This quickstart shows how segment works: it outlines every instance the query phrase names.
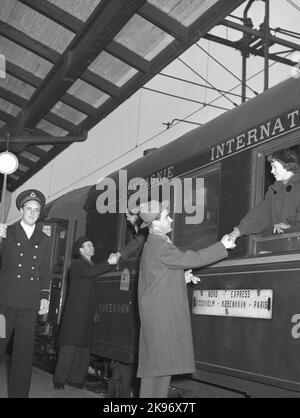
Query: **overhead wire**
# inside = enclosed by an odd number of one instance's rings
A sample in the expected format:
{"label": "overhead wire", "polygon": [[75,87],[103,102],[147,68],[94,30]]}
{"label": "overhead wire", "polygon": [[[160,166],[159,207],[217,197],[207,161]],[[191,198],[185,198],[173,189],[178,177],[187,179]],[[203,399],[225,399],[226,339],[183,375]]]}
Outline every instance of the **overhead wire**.
{"label": "overhead wire", "polygon": [[207,80],[200,74],[188,64],[180,58],[176,58],[191,71],[194,73],[204,81],[216,90],[223,97],[229,101],[231,101],[229,102],[235,106],[239,106],[237,104],[228,97],[220,90],[213,85],[212,83]]}
{"label": "overhead wire", "polygon": [[300,6],[298,6],[298,5],[293,2],[295,1],[290,0],[286,0],[289,4],[293,6],[296,10],[300,11]]}
{"label": "overhead wire", "polygon": [[[142,147],[149,142],[152,141],[160,136],[165,133],[169,129],[165,128],[159,132],[138,145],[134,147],[108,162],[82,177],[78,180],[58,191],[50,197],[53,197],[60,194],[71,187],[85,179],[96,173],[100,170],[105,168],[111,164],[119,160],[129,154],[135,150]],[[197,109],[190,114],[181,119],[183,120],[187,119],[193,116],[197,113],[204,109],[207,106],[202,106]],[[247,79],[248,82],[259,75],[264,72],[264,68]],[[231,92],[241,86],[241,82],[238,84],[228,91]],[[209,103],[211,104],[217,100],[218,100],[224,95],[220,95]],[[178,125],[178,124],[182,122],[178,122],[173,125],[168,128],[171,129]],[[274,61],[269,67],[270,68],[279,63]],[[292,54],[292,51],[285,56],[285,58]]]}
{"label": "overhead wire", "polygon": [[[161,76],[175,80],[200,87],[205,88],[208,90],[210,89],[215,91],[215,88],[212,87],[207,85],[202,84],[189,80],[185,79],[175,76],[163,73],[159,73],[158,76]],[[240,94],[226,91],[227,90],[217,89],[223,92],[225,94],[229,94],[236,97],[240,98],[241,95]],[[286,50],[285,52],[287,52]]]}
{"label": "overhead wire", "polygon": [[[196,46],[205,53],[213,60],[224,69],[231,75],[240,82],[242,83],[242,80],[237,76],[228,68],[212,55],[202,47],[196,42]],[[249,86],[247,86],[248,89],[252,91],[255,95],[258,95],[258,92],[257,92]]]}
{"label": "overhead wire", "polygon": [[201,104],[205,106],[209,106],[222,110],[226,111],[230,110],[230,109],[220,106],[208,104],[205,103],[197,100],[191,99],[181,96],[165,92],[155,89],[147,87],[142,87],[143,90],[145,90],[153,92],[170,97],[186,101],[193,103]]}

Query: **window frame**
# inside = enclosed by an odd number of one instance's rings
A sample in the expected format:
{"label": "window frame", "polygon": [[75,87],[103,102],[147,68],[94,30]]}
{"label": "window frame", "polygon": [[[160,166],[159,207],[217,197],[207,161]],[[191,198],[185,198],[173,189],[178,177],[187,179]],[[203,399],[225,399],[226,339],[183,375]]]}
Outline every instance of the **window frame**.
{"label": "window frame", "polygon": [[[300,133],[297,129],[297,131],[286,134],[279,138],[271,142],[267,141],[254,149],[252,155],[252,167],[251,190],[251,209],[253,208],[261,201],[265,198],[265,184],[266,156],[276,151],[292,147],[296,145],[300,145]],[[268,262],[268,257],[271,258],[278,257],[290,254],[296,254],[299,252],[292,252],[284,251],[279,253],[259,254],[256,252],[257,244],[263,241],[270,241],[280,239],[279,237],[267,236],[262,237],[262,234],[250,235],[250,249],[249,256],[250,258],[259,257],[259,258],[266,257],[266,262]],[[284,238],[292,238],[296,236],[300,236],[300,232],[298,233],[293,232],[284,234]]]}
{"label": "window frame", "polygon": [[[222,165],[221,162],[205,167],[198,167],[192,170],[183,173],[175,177],[180,179],[189,178],[195,178],[197,172],[197,178],[205,177],[209,174],[216,172],[220,175],[219,184],[218,196],[217,215],[217,234],[216,241],[218,238],[219,225],[220,215],[220,201],[222,182]],[[173,229],[171,234],[171,238],[174,243],[174,239],[176,230],[178,222],[176,222],[177,217],[183,214],[174,214],[173,219]],[[179,245],[176,243],[175,241],[175,245]]]}

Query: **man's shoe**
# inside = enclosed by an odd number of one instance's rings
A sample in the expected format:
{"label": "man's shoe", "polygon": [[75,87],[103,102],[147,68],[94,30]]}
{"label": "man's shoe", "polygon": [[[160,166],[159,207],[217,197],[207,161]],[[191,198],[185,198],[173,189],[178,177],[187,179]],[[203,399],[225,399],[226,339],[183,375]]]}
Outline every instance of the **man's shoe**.
{"label": "man's shoe", "polygon": [[78,389],[83,389],[83,387],[84,387],[82,383],[68,383],[69,386],[74,387]]}
{"label": "man's shoe", "polygon": [[63,390],[64,388],[64,384],[58,383],[54,383],[54,389],[59,390]]}

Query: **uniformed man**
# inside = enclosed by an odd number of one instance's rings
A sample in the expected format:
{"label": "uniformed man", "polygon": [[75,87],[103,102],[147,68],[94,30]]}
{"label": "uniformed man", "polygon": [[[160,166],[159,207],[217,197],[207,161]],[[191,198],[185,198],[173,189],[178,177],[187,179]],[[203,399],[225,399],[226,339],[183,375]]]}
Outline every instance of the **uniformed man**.
{"label": "uniformed man", "polygon": [[3,357],[8,343],[14,330],[12,361],[8,383],[8,397],[19,398],[25,398],[29,396],[33,358],[35,326],[38,312],[44,315],[48,310],[48,297],[49,283],[39,275],[39,268],[42,257],[46,251],[49,240],[47,235],[43,232],[42,227],[36,224],[41,210],[45,203],[45,197],[40,191],[32,189],[23,191],[16,199],[16,205],[20,212],[22,217],[21,221],[8,227],[4,224],[0,224],[0,232],[1,242],[0,246],[1,260],[0,283],[0,312],[5,318],[5,338],[0,338],[0,362]]}

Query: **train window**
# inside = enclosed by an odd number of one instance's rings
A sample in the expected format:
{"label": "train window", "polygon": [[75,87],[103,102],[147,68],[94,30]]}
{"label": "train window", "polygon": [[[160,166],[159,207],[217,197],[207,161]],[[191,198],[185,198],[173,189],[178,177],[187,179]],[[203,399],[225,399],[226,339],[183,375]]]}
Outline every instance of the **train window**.
{"label": "train window", "polygon": [[[179,214],[177,213],[175,217],[174,232],[174,241],[178,247],[184,250],[189,249],[197,250],[208,246],[216,242],[218,234],[218,222],[220,182],[220,169],[215,169],[208,172],[199,171],[193,174],[192,188],[184,187],[183,196],[184,194],[183,205],[183,213]],[[188,208],[192,206],[197,206],[197,212],[192,216]],[[194,218],[187,222],[188,217]]]}
{"label": "train window", "polygon": [[[300,252],[300,225],[297,223],[295,218],[291,223],[290,227],[282,233],[274,233],[274,225],[272,224],[261,233],[261,234],[254,236],[254,254],[259,255],[263,255],[290,252]],[[272,173],[272,167],[266,156],[270,154],[270,150],[265,152],[264,169],[264,193],[266,194],[270,186],[271,186],[275,183],[275,179]],[[287,202],[282,201],[280,206],[274,208],[271,210],[286,212],[290,206]],[[300,162],[300,144],[289,147],[297,156]],[[297,207],[294,207],[290,209],[295,212],[289,214],[289,216],[297,217],[296,216]],[[276,151],[281,151],[277,147]],[[275,187],[273,192],[276,193]]]}
{"label": "train window", "polygon": [[120,226],[120,222],[121,216],[118,214],[100,214],[96,211],[88,216],[87,229],[87,233],[92,239],[94,243],[95,247],[95,252],[94,261],[97,263],[103,261],[107,259],[110,253],[117,251],[118,247],[119,234]]}

